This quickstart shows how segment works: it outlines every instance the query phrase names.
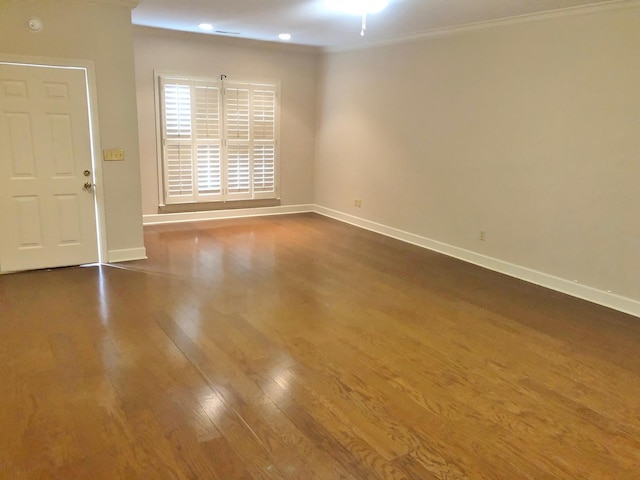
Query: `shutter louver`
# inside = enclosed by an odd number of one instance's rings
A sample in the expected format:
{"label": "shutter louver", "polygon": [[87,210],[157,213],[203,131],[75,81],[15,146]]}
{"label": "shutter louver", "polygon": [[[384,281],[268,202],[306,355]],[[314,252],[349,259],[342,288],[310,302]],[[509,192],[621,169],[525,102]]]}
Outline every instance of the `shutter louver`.
{"label": "shutter louver", "polygon": [[165,139],[191,139],[191,102],[190,87],[188,84],[166,83],[164,87],[165,125]]}
{"label": "shutter louver", "polygon": [[253,137],[255,141],[275,141],[275,119],[276,97],[274,90],[266,90],[261,88],[253,90]]}
{"label": "shutter louver", "polygon": [[198,174],[197,183],[199,196],[205,195],[222,194],[221,173],[221,166],[220,145],[204,145],[198,145],[197,150],[197,168]]}
{"label": "shutter louver", "polygon": [[211,85],[201,82],[195,84],[196,133],[198,140],[211,139],[220,140],[220,119],[219,90],[217,86]]}
{"label": "shutter louver", "polygon": [[232,87],[225,90],[225,115],[227,139],[232,140],[249,141],[249,126],[250,122],[249,109],[249,88]]}
{"label": "shutter louver", "polygon": [[253,175],[253,180],[254,192],[259,193],[268,193],[275,192],[275,145],[255,145],[253,153],[254,158]]}
{"label": "shutter louver", "polygon": [[173,199],[179,197],[193,197],[193,192],[192,151],[191,145],[168,145],[165,147],[166,165],[166,171],[167,199]]}
{"label": "shutter louver", "polygon": [[228,145],[227,152],[227,182],[229,194],[248,194],[251,192],[250,185],[250,150],[248,145],[239,144],[241,145]]}

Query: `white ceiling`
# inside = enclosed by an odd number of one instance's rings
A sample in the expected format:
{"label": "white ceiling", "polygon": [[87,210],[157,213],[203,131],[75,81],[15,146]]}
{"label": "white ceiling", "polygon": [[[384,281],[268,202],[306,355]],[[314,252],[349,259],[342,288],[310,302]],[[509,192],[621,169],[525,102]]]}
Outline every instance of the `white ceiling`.
{"label": "white ceiling", "polygon": [[211,23],[217,31],[239,32],[239,37],[261,40],[278,41],[278,34],[286,32],[292,35],[291,43],[327,47],[350,46],[381,42],[404,36],[427,33],[435,30],[516,16],[602,3],[613,3],[606,0],[390,0],[387,8],[379,13],[369,15],[366,36],[360,37],[361,18],[327,10],[325,0],[140,0],[139,6],[133,10],[133,24],[193,32],[203,32],[197,27],[201,23]]}

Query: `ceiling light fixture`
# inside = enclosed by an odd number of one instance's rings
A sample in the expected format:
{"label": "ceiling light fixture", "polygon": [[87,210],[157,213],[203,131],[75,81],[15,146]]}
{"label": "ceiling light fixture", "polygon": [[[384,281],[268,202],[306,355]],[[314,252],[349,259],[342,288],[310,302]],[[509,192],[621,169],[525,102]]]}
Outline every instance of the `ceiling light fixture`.
{"label": "ceiling light fixture", "polygon": [[367,26],[367,15],[378,13],[388,6],[389,0],[325,0],[325,5],[329,9],[347,14],[362,16],[362,23],[361,36],[364,36]]}
{"label": "ceiling light fixture", "polygon": [[199,28],[205,31],[212,31],[214,27],[211,24],[207,23],[201,23],[200,25],[199,23]]}
{"label": "ceiling light fixture", "polygon": [[386,8],[389,2],[388,0],[325,0],[325,4],[328,9],[351,15],[360,15],[367,13],[373,14],[381,11]]}
{"label": "ceiling light fixture", "polygon": [[291,40],[291,34],[287,33],[282,33],[278,36],[280,40],[286,41]]}

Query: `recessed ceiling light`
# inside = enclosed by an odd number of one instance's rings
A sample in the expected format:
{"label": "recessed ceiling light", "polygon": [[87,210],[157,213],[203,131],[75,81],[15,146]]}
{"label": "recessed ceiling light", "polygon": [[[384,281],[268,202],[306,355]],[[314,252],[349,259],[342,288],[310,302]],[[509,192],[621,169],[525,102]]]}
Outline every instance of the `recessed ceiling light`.
{"label": "recessed ceiling light", "polygon": [[214,27],[211,24],[207,23],[201,23],[200,25],[199,23],[199,28],[205,31],[212,31]]}
{"label": "recessed ceiling light", "polygon": [[278,37],[282,40],[287,41],[291,39],[291,34],[287,33],[280,33]]}
{"label": "recessed ceiling light", "polygon": [[389,0],[325,0],[325,4],[328,9],[348,14],[359,15],[378,13],[388,6]]}

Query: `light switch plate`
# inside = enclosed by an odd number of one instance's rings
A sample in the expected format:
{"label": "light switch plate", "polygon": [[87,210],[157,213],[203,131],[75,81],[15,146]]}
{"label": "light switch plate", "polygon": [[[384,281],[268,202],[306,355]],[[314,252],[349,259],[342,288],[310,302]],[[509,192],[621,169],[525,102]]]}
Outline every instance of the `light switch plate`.
{"label": "light switch plate", "polygon": [[104,161],[123,161],[124,159],[124,149],[106,149],[104,150],[103,151],[103,157]]}

